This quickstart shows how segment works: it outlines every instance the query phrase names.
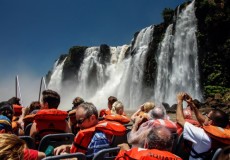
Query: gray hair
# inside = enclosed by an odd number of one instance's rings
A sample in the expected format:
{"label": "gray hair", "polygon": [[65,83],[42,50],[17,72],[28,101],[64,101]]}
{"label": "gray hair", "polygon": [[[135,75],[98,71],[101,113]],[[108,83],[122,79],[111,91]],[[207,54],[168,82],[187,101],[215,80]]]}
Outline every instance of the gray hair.
{"label": "gray hair", "polygon": [[166,127],[160,126],[159,127],[155,127],[150,130],[147,136],[147,140],[146,141],[148,142],[146,142],[148,146],[148,149],[156,149],[160,150],[171,151],[172,147],[173,137],[171,133]]}
{"label": "gray hair", "polygon": [[166,117],[166,111],[164,107],[162,106],[156,106],[156,107],[151,110],[150,109],[149,115],[150,119],[165,119]]}
{"label": "gray hair", "polygon": [[98,119],[98,112],[97,108],[94,106],[95,105],[89,102],[85,102],[81,103],[78,107],[78,108],[82,107],[85,111],[85,115],[86,117],[90,117],[91,115],[95,115]]}

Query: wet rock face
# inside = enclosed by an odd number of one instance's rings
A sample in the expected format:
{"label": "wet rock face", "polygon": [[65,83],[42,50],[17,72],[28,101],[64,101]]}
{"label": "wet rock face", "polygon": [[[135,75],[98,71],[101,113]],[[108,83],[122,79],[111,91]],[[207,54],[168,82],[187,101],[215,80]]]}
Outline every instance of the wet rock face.
{"label": "wet rock face", "polygon": [[[196,105],[198,106],[199,110],[203,113],[208,113],[211,109],[216,108],[218,108],[222,110],[228,114],[230,119],[230,101],[226,101],[224,98],[224,95],[223,97],[218,93],[217,95],[216,93],[214,97],[208,97],[203,103],[198,101],[199,100],[194,100]],[[175,104],[170,107],[166,105],[164,105],[166,109],[166,112],[169,113],[176,113],[176,106],[177,108],[176,104]]]}
{"label": "wet rock face", "polygon": [[100,45],[100,49],[99,56],[98,56],[100,60],[101,64],[109,63],[111,58],[110,49],[111,48],[107,45],[105,44],[101,44],[103,45]]}
{"label": "wet rock face", "polygon": [[63,81],[76,79],[77,78],[77,74],[80,67],[83,61],[84,57],[84,53],[87,48],[88,47],[80,46],[76,46],[71,48],[70,48],[68,57],[63,67]]}

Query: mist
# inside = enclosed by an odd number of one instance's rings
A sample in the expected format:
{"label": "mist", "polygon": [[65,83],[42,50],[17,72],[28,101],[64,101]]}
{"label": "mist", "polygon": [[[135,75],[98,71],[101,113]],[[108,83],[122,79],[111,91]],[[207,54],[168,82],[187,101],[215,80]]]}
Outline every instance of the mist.
{"label": "mist", "polygon": [[[41,77],[38,76],[28,72],[29,73],[22,73],[18,74],[18,80],[20,88],[21,97],[20,98],[19,90],[18,88],[18,92],[17,97],[21,99],[20,104],[25,107],[29,106],[32,101],[38,101],[39,97],[39,93]],[[3,77],[1,78],[0,85],[0,101],[6,101],[10,99],[11,98],[16,96],[16,82],[15,84],[16,74],[15,76],[11,75],[12,76]]]}

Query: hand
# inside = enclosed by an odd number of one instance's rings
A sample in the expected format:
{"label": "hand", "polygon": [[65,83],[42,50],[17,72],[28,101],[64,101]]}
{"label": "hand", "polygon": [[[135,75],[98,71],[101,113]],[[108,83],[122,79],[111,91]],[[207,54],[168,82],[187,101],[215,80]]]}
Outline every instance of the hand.
{"label": "hand", "polygon": [[192,97],[186,93],[185,92],[184,99],[188,104],[192,103]]}
{"label": "hand", "polygon": [[135,119],[135,123],[133,124],[138,125],[143,121],[143,120],[145,117],[141,115],[140,116],[136,116]]}
{"label": "hand", "polygon": [[144,105],[143,103],[140,107],[140,110],[143,111],[144,111]]}
{"label": "hand", "polygon": [[177,103],[182,103],[184,99],[185,93],[183,92],[181,92],[177,94]]}
{"label": "hand", "polygon": [[59,155],[64,152],[69,153],[70,153],[70,149],[71,145],[62,145],[60,146],[55,148],[54,151],[54,155]]}
{"label": "hand", "polygon": [[126,150],[130,149],[129,145],[126,143],[121,143],[123,144],[119,144],[118,147],[120,147],[121,150]]}

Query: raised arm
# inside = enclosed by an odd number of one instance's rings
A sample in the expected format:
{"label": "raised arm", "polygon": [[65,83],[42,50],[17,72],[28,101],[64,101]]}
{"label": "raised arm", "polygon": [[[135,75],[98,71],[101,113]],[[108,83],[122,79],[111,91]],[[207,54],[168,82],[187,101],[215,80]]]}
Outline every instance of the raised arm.
{"label": "raised arm", "polygon": [[143,106],[142,104],[137,111],[131,116],[131,120],[134,124],[135,119],[139,114],[142,110]]}
{"label": "raised arm", "polygon": [[176,116],[176,120],[183,128],[184,126],[185,120],[183,114],[183,100],[186,94],[182,92],[181,92],[177,94],[177,105]]}
{"label": "raised arm", "polygon": [[203,124],[205,120],[205,118],[194,103],[193,101],[187,101],[187,102],[193,111],[194,111],[196,118],[201,125],[203,125]]}

